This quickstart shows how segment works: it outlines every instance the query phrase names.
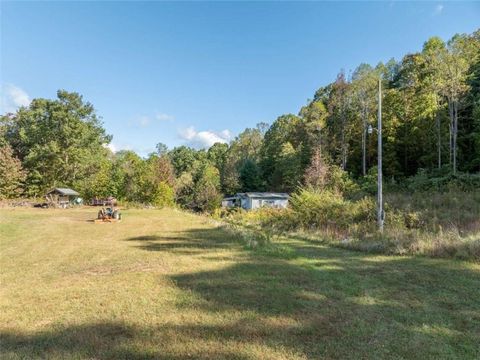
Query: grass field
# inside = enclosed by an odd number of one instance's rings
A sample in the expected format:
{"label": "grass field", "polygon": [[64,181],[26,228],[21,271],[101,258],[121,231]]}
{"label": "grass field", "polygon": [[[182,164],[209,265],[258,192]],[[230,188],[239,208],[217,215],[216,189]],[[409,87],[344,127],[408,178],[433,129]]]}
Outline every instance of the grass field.
{"label": "grass field", "polygon": [[95,216],[96,208],[61,210],[23,209],[0,209],[1,265],[0,329],[1,335],[0,358],[5,359],[41,358],[58,359],[344,359],[480,359],[480,265],[461,261],[370,255],[331,248],[301,239],[283,239],[281,245],[284,252],[269,252],[248,249],[230,234],[205,218],[171,210],[126,210],[121,224],[94,224],[87,221]]}

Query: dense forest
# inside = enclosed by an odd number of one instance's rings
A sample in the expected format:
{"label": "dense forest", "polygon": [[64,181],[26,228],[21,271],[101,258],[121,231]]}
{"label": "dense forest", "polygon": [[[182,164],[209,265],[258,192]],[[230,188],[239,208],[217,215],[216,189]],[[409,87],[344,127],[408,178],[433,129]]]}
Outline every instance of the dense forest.
{"label": "dense forest", "polygon": [[3,115],[0,122],[0,198],[41,197],[47,189],[56,186],[69,186],[80,192],[84,198],[112,195],[122,200],[162,206],[177,205],[199,211],[212,210],[218,206],[222,195],[243,191],[278,191],[293,192],[301,185],[322,186],[327,177],[347,178],[359,184],[366,184],[375,178],[377,153],[376,134],[367,132],[368,125],[376,126],[378,80],[383,82],[383,163],[385,182],[393,186],[400,186],[419,173],[456,177],[480,172],[480,29],[472,34],[457,34],[446,42],[437,37],[429,38],[421,52],[408,54],[400,61],[391,60],[374,66],[362,63],[352,72],[340,71],[333,82],[317,90],[311,99],[295,114],[280,115],[271,125],[263,123],[243,131],[229,144],[217,143],[208,149],[198,150],[184,146],[169,149],[163,144],[157,144],[157,151],[144,158],[131,151],[111,152],[107,146],[111,140],[93,106],[76,93],[59,90],[55,100],[38,98],[16,112]]}

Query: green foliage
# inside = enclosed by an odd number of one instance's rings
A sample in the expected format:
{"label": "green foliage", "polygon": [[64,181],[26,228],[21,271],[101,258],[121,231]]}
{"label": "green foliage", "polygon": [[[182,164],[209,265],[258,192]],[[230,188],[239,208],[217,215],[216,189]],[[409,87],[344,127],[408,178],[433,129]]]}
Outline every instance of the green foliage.
{"label": "green foliage", "polygon": [[359,180],[361,190],[366,193],[371,195],[375,195],[377,193],[378,179],[378,169],[376,166],[372,167],[368,170],[367,175],[360,179],[360,182]]}
{"label": "green foliage", "polygon": [[263,133],[259,128],[253,129],[247,128],[234,139],[226,152],[223,167],[219,169],[221,176],[221,188],[224,193],[231,194],[242,190],[242,184],[240,178],[240,171],[242,167],[247,160],[255,162],[258,162],[259,158],[259,153],[263,143]]}
{"label": "green foliage", "polygon": [[[221,195],[244,191],[276,191],[295,192],[294,201],[308,188],[312,199],[325,199],[328,210],[324,216],[339,216],[345,211],[347,221],[357,210],[354,205],[364,197],[376,193],[377,133],[368,134],[366,129],[377,122],[378,84],[380,77],[383,91],[383,162],[384,178],[395,184],[386,186],[387,190],[429,191],[478,190],[480,165],[480,29],[472,34],[458,34],[447,42],[435,37],[428,39],[421,52],[408,54],[399,61],[392,60],[376,65],[360,64],[348,78],[342,69],[333,82],[319,88],[298,113],[281,115],[270,126],[264,123],[244,130],[230,144],[216,143],[206,151],[180,146],[170,150],[160,142],[156,152],[143,159],[131,151],[121,151],[114,154],[106,147],[110,141],[92,104],[84,101],[81,95],[60,90],[56,99],[34,99],[30,105],[0,118],[0,143],[3,153],[3,196],[17,196],[21,187],[27,196],[41,196],[51,186],[68,186],[78,190],[84,198],[114,196],[125,201],[170,206],[173,188],[175,201],[184,208],[199,211],[211,211],[218,206]],[[412,215],[395,214],[391,219],[413,229],[420,223]]]}
{"label": "green foliage", "polygon": [[193,177],[191,173],[187,173],[185,172],[179,176],[176,180],[175,187],[175,193],[176,199],[175,197],[177,203],[185,208],[193,209],[194,205],[194,182]]}
{"label": "green foliage", "polygon": [[293,194],[290,200],[291,207],[285,210],[271,209],[261,209],[254,211],[235,211],[224,214],[228,222],[247,229],[244,237],[262,246],[276,243],[280,237],[288,236],[293,233],[297,236],[309,238],[313,241],[330,243],[336,246],[370,252],[393,254],[419,254],[437,257],[454,257],[480,261],[480,241],[478,237],[480,229],[480,191],[469,191],[451,190],[447,193],[433,192],[400,192],[387,194],[385,207],[387,213],[384,234],[376,232],[376,204],[373,197],[363,197],[357,200],[349,200],[337,192],[305,188]]}
{"label": "green foliage", "polygon": [[167,184],[171,187],[173,187],[175,180],[174,168],[173,167],[169,157],[165,154],[159,156],[155,155],[146,160],[149,164],[154,180],[158,183],[163,183]]}
{"label": "green foliage", "polygon": [[110,137],[106,135],[92,105],[83,101],[81,95],[60,90],[57,94],[58,100],[34,99],[28,108],[22,108],[17,112],[9,130],[7,138],[22,160],[24,166],[27,171],[37,171],[41,176],[39,187],[43,190],[58,185],[73,185],[77,180],[95,173],[97,169],[95,165],[97,155],[106,153],[104,146],[110,141]]}
{"label": "green foliage", "polygon": [[20,160],[14,156],[11,147],[7,144],[0,146],[0,200],[2,199],[18,197],[22,192],[23,182],[26,177],[25,171],[22,168]]}
{"label": "green foliage", "polygon": [[293,194],[290,200],[291,207],[299,226],[303,228],[314,229],[325,227],[329,227],[341,230],[347,229],[353,223],[365,221],[369,223],[375,220],[375,204],[373,200],[369,198],[365,198],[358,201],[353,201],[347,200],[339,193],[329,191],[304,188]]}
{"label": "green foliage", "polygon": [[175,171],[176,176],[180,176],[182,173],[191,171],[194,163],[196,159],[196,151],[193,149],[185,146],[181,146],[175,148],[169,152],[169,156],[172,164]]}
{"label": "green foliage", "polygon": [[74,188],[81,193],[82,197],[88,200],[94,197],[99,197],[118,196],[119,185],[115,180],[112,174],[115,170],[113,161],[106,157],[98,156],[97,161],[94,166],[96,170],[88,176],[78,180],[73,185]]}
{"label": "green foliage", "polygon": [[26,170],[35,174],[33,178],[27,177],[27,187],[32,185],[43,191],[57,185],[73,186],[75,182],[91,175],[98,171],[95,165],[98,154],[105,155],[107,150],[103,146],[109,143],[111,137],[106,134],[91,104],[83,101],[82,97],[78,94],[59,90],[56,100],[34,99],[28,108],[22,106],[8,124],[6,139],[11,144]]}
{"label": "green foliage", "polygon": [[154,206],[161,207],[173,207],[175,202],[175,193],[173,187],[167,183],[162,181],[162,182],[158,183],[154,189],[154,193],[152,195],[152,202]]}
{"label": "green foliage", "polygon": [[250,159],[246,159],[240,168],[239,173],[239,177],[241,185],[242,192],[260,191],[264,188],[262,176],[260,167],[257,163]]}
{"label": "green foliage", "polygon": [[476,174],[458,173],[454,175],[450,172],[448,168],[444,168],[436,171],[429,171],[421,169],[416,175],[407,179],[405,183],[408,190],[413,191],[427,191],[446,192],[457,189],[464,191],[480,191],[480,174]]}
{"label": "green foliage", "polygon": [[193,192],[194,208],[195,210],[211,212],[220,205],[222,196],[219,191],[220,187],[220,178],[218,170],[213,166],[209,164],[205,164],[198,169],[194,177],[195,185],[194,183]]}
{"label": "green foliage", "polygon": [[227,144],[223,143],[215,143],[208,149],[207,153],[207,157],[210,162],[220,171],[222,170],[224,165],[229,147]]}
{"label": "green foliage", "polygon": [[294,115],[290,114],[281,116],[275,121],[266,133],[261,151],[261,165],[266,182],[271,189],[281,191],[290,191],[295,188],[303,175],[301,159],[301,147],[302,141],[300,131],[301,119]]}

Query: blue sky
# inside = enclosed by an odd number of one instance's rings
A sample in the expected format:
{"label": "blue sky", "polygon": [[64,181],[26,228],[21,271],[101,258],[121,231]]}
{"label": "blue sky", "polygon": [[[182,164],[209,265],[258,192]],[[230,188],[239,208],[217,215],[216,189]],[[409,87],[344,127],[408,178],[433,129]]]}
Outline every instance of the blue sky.
{"label": "blue sky", "polygon": [[228,141],[245,128],[261,122],[271,122],[283,113],[297,113],[318,88],[334,80],[339,69],[352,70],[362,62],[374,64],[420,50],[424,41],[434,34],[448,40],[455,33],[472,32],[480,26],[480,3],[426,2],[288,2],[198,2],[192,3],[134,2],[1,2],[1,55],[2,113],[39,97],[54,98],[57,88],[79,92],[95,106],[113,140],[114,149],[132,149],[143,155],[153,150],[157,142],[164,142],[170,147],[179,145],[206,146],[215,141]]}

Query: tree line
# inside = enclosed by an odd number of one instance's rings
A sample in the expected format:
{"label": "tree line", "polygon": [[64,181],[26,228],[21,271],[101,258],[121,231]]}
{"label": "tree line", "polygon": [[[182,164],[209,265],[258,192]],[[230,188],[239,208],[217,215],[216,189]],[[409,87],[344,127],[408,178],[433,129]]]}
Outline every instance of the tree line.
{"label": "tree line", "polygon": [[0,197],[41,196],[47,189],[57,186],[70,186],[80,191],[85,198],[111,195],[120,199],[164,206],[176,203],[190,209],[208,211],[218,206],[222,195],[248,191],[293,191],[300,185],[320,186],[327,177],[339,176],[361,181],[376,172],[376,133],[368,134],[368,126],[376,123],[378,82],[381,78],[383,90],[383,144],[384,174],[387,181],[400,182],[422,170],[432,171],[478,173],[480,169],[480,29],[471,34],[457,34],[446,42],[437,37],[429,38],[420,52],[408,54],[400,61],[391,60],[374,66],[362,64],[348,74],[342,69],[333,82],[317,90],[312,99],[295,114],[280,115],[271,125],[264,123],[244,130],[229,144],[217,143],[208,149],[198,150],[185,146],[169,149],[163,144],[157,144],[157,151],[143,159],[132,151],[111,152],[107,146],[112,138],[106,132],[92,104],[85,102],[80,94],[59,90],[56,99],[34,99],[28,107],[21,107],[16,113],[2,115],[0,122]]}

